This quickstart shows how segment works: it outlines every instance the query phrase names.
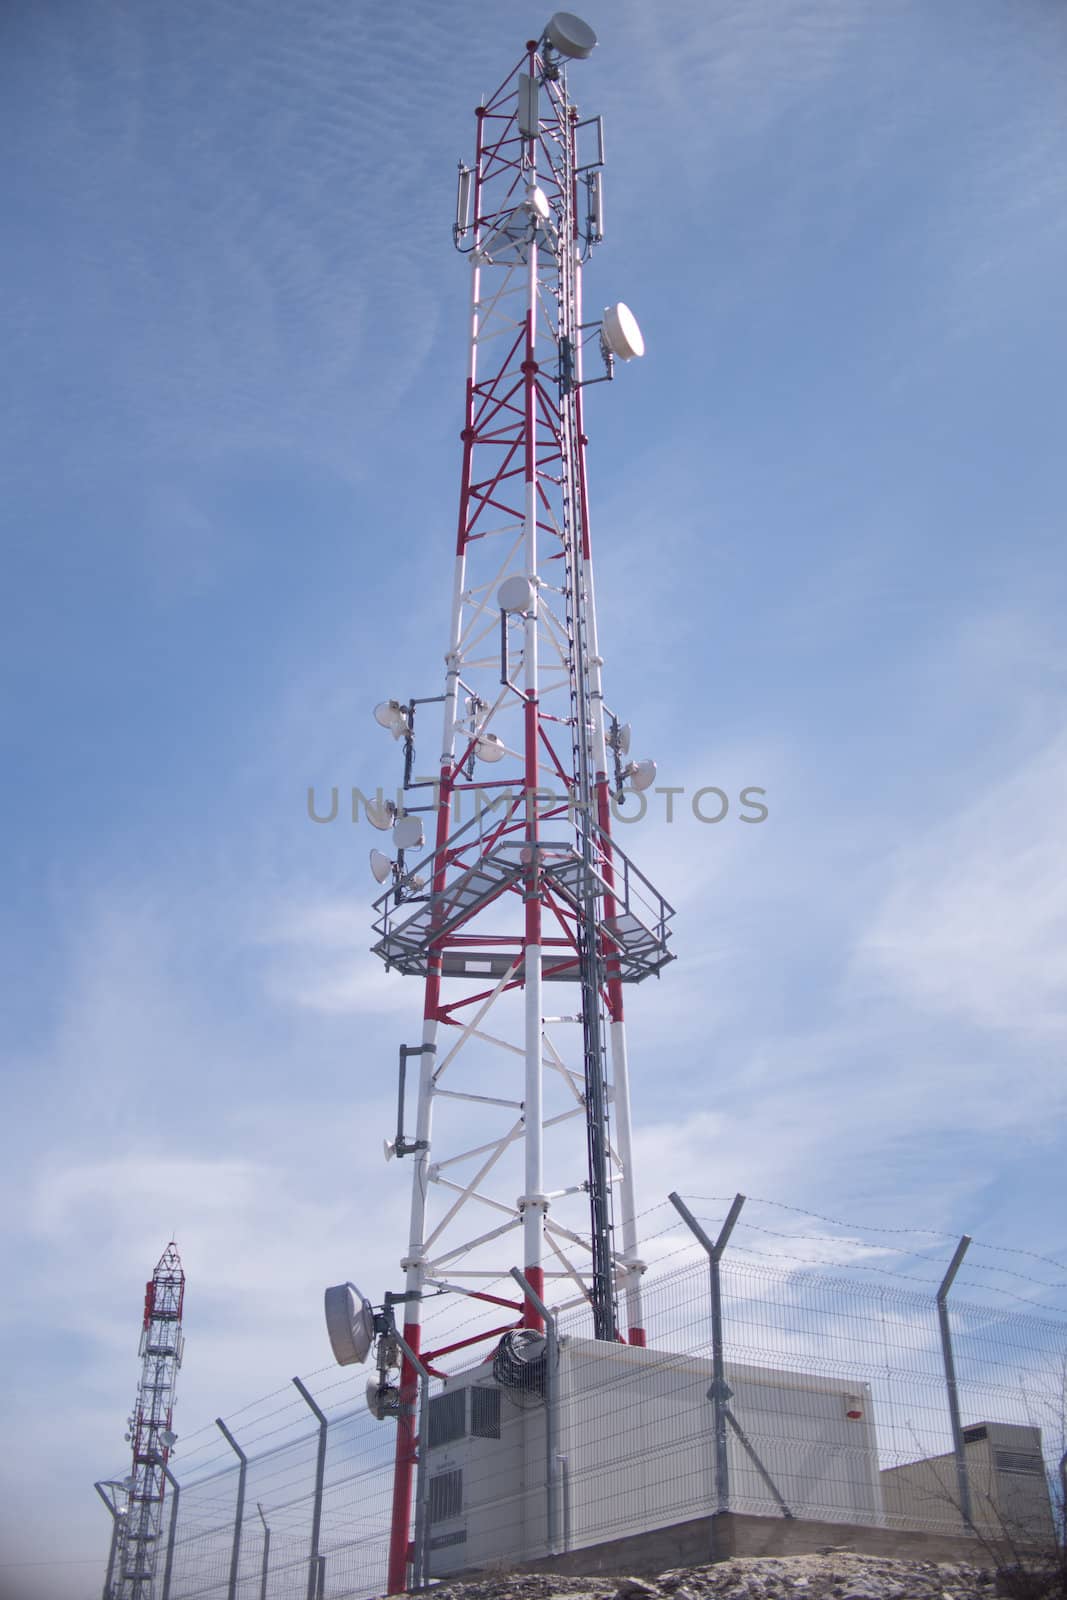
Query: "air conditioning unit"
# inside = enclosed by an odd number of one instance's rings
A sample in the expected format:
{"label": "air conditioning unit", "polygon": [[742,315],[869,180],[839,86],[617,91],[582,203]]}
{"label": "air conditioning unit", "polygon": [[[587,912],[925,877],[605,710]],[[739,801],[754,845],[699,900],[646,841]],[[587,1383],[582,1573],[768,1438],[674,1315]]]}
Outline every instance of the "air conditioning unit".
{"label": "air conditioning unit", "polygon": [[[1056,1535],[1039,1427],[1029,1425],[983,1422],[962,1429],[973,1524],[981,1538],[1014,1546],[1053,1547]],[[959,1490],[955,1454],[945,1453],[886,1469],[881,1473],[887,1522],[891,1527],[957,1531],[960,1521]]]}

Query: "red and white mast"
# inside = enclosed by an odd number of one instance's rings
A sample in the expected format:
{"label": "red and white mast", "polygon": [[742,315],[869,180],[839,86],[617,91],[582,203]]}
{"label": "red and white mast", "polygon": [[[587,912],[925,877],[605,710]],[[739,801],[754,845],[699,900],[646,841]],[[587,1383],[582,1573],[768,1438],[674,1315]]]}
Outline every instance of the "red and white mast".
{"label": "red and white mast", "polygon": [[185,1345],[182,1330],[185,1276],[175,1242],[169,1242],[146,1286],[139,1350],[143,1363],[127,1438],[132,1445],[132,1472],[126,1483],[126,1498],[112,1594],[115,1600],[150,1600],[161,1539],[167,1463],[176,1440],[173,1427],[176,1381]]}
{"label": "red and white mast", "polygon": [[[630,732],[605,708],[594,598],[583,414],[583,390],[644,349],[636,322],[621,303],[590,324],[582,320],[582,272],[601,235],[603,144],[599,118],[582,119],[569,94],[568,71],[596,45],[592,29],[569,13],[557,13],[477,113],[474,164],[461,167],[454,241],[471,266],[471,302],[459,510],[443,693],[431,700],[386,701],[374,715],[404,746],[404,782],[395,805],[381,796],[366,807],[370,821],[393,832],[396,856],[372,852],[372,870],[388,888],[376,904],[376,951],[390,967],[422,979],[422,1039],[402,1047],[398,1129],[386,1152],[411,1160],[412,1196],[403,1300],[403,1342],[434,1372],[445,1354],[542,1322],[533,1300],[515,1301],[507,1274],[520,1258],[531,1289],[557,1306],[588,1303],[597,1337],[644,1343],[623,998],[624,986],[659,972],[669,959],[669,906],[612,839],[612,811],[625,785],[642,790],[655,779],[654,762],[626,763]],[[405,1355],[395,1405],[398,1429],[388,1590],[405,1588],[415,1437],[416,1368]],[[445,1350],[421,1349],[423,1298],[456,1291],[487,1303],[486,1327]],[[413,1131],[405,1127],[407,1062],[419,1062]],[[582,354],[590,342],[604,360],[597,377],[585,378]]]}

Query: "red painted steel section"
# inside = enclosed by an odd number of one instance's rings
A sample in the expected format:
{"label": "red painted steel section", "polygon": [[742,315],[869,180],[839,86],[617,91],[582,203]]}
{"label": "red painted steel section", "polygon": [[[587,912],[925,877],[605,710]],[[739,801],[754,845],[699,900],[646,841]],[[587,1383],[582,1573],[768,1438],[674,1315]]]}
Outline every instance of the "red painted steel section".
{"label": "red painted steel section", "polygon": [[[531,1301],[527,1299],[524,1310],[522,1326],[529,1329],[533,1329],[540,1332],[544,1330],[544,1319]],[[539,1266],[526,1266],[525,1275],[531,1287],[543,1301],[544,1295],[544,1270]]]}
{"label": "red painted steel section", "polygon": [[[387,1594],[401,1594],[407,1587],[411,1504],[414,1472],[417,1459],[417,1406],[419,1379],[415,1368],[405,1354],[402,1363],[400,1381],[400,1413],[397,1420],[397,1439],[387,1580]],[[419,1355],[421,1330],[417,1323],[407,1322],[404,1329],[404,1339],[415,1354]]]}
{"label": "red painted steel section", "polygon": [[441,1357],[486,1341],[492,1338],[498,1338],[513,1330],[515,1323],[511,1323],[483,1331],[434,1350],[429,1355],[435,1360]]}

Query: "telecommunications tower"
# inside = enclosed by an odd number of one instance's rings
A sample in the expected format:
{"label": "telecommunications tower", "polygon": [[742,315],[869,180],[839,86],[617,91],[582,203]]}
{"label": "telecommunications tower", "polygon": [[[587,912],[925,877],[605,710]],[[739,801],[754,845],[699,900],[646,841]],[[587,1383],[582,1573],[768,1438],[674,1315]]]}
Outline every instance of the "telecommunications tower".
{"label": "telecommunications tower", "polygon": [[[671,908],[613,840],[614,808],[655,782],[655,762],[629,759],[630,729],[605,703],[594,594],[584,412],[585,390],[645,350],[635,318],[622,302],[592,316],[583,309],[583,269],[604,232],[602,119],[581,116],[570,95],[569,75],[597,44],[586,22],[560,11],[477,111],[474,162],[460,165],[453,238],[470,271],[469,341],[463,407],[461,476],[443,693],[379,704],[374,717],[398,742],[404,776],[395,801],[379,795],[365,805],[370,822],[392,835],[393,852],[371,851],[371,870],[385,890],[375,904],[375,950],[387,967],[422,980],[422,1036],[400,1047],[398,1124],[385,1154],[410,1162],[412,1185],[405,1287],[377,1318],[352,1284],[327,1291],[327,1320],[338,1361],[362,1360],[377,1332],[379,1375],[368,1391],[371,1408],[398,1421],[388,1590],[405,1588],[416,1433],[417,1370],[404,1346],[438,1375],[443,1357],[521,1328],[542,1329],[538,1302],[589,1306],[596,1338],[644,1344],[624,1008],[624,988],[659,972],[669,960]],[[422,1305],[437,1293],[461,1293],[486,1307],[485,1327],[441,1350],[421,1347]],[[520,1263],[533,1296],[516,1298],[509,1271]]]}
{"label": "telecommunications tower", "polygon": [[134,1406],[128,1421],[127,1442],[132,1444],[132,1470],[124,1485],[125,1499],[117,1506],[115,1551],[110,1592],[105,1589],[105,1600],[150,1600],[161,1536],[168,1459],[177,1439],[172,1427],[176,1380],[183,1352],[182,1318],[185,1278],[177,1247],[173,1241],[168,1244],[146,1286],[139,1351],[143,1363]]}

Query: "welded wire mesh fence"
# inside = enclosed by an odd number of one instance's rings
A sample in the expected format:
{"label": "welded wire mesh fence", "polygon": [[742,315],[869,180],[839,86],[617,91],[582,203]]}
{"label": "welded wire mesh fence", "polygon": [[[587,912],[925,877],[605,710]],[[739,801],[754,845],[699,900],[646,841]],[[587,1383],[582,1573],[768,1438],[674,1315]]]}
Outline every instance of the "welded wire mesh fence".
{"label": "welded wire mesh fence", "polygon": [[[953,1307],[951,1319],[963,1423],[963,1456],[972,1499],[969,1525],[962,1514],[939,1323],[933,1296],[821,1273],[722,1263],[725,1385],[716,1408],[707,1271],[692,1266],[648,1286],[645,1297],[648,1348],[593,1341],[579,1316],[559,1319],[556,1417],[551,1422],[541,1374],[527,1391],[513,1385],[502,1391],[499,1428],[488,1437],[472,1421],[496,1386],[490,1369],[469,1376],[466,1432],[455,1386],[432,1404],[453,1406],[452,1439],[429,1452],[429,1571],[436,1576],[501,1560],[539,1558],[549,1549],[552,1495],[556,1496],[556,1550],[580,1549],[723,1512],[816,1525],[809,1543],[836,1542],[859,1528],[946,1535],[1018,1548],[1054,1542],[1059,1515],[1057,1463],[1064,1447],[1062,1396],[1067,1323],[970,1306]],[[717,1414],[726,1439],[721,1468],[715,1445]]]}
{"label": "welded wire mesh fence", "polygon": [[[721,1514],[787,1521],[810,1530],[809,1546],[843,1542],[861,1530],[946,1536],[1017,1549],[1054,1543],[1064,1523],[1058,1468],[1063,1451],[1067,1313],[1053,1305],[1022,1312],[1012,1291],[955,1288],[945,1302],[960,1429],[953,1430],[944,1331],[937,1309],[938,1260],[932,1272],[893,1271],[873,1252],[832,1269],[820,1258],[745,1259],[764,1252],[741,1234],[718,1265],[722,1317],[719,1347],[711,1313],[709,1258],[680,1231],[644,1285],[645,1347],[594,1340],[583,1308],[561,1312],[546,1344],[489,1346],[446,1380],[433,1379],[421,1417],[415,1575],[432,1578],[563,1554]],[[153,1599],[310,1600],[385,1592],[395,1427],[374,1419],[362,1402],[366,1371],[334,1371],[308,1383],[328,1418],[324,1451],[316,1418],[293,1389],[228,1424],[246,1465],[216,1428],[184,1442],[177,1515],[158,1560]]]}

